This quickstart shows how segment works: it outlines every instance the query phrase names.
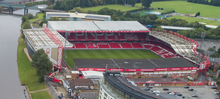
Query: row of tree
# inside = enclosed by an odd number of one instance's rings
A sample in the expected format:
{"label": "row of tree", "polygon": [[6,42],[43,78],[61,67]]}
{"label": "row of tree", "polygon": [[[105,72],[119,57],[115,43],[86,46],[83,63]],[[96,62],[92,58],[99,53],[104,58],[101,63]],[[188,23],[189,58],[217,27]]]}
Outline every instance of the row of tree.
{"label": "row of tree", "polygon": [[209,3],[209,0],[188,0],[186,1],[196,3],[205,4],[217,6],[220,6],[220,0],[211,0]]}
{"label": "row of tree", "polygon": [[[126,4],[133,6],[137,3],[140,3],[141,1],[141,0],[64,0],[62,1],[58,1],[54,4],[56,5],[54,5],[47,7],[51,9],[52,8],[58,10],[64,10],[66,11],[71,10],[76,7],[82,7],[80,8],[89,7],[100,6],[104,5],[115,4],[128,5]],[[150,7],[150,3],[151,4],[153,0],[142,0],[142,5],[143,6],[147,8]]]}
{"label": "row of tree", "polygon": [[215,52],[211,54],[210,57],[219,58],[220,52],[220,46],[216,52],[216,46],[212,46],[214,47],[208,49],[209,51],[213,51]]}

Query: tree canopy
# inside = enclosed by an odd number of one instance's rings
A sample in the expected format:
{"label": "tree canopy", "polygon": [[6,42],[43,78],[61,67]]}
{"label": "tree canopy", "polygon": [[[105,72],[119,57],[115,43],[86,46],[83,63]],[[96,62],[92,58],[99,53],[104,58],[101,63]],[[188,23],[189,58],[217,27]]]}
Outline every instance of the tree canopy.
{"label": "tree canopy", "polygon": [[152,3],[153,0],[142,0],[142,6],[147,7],[145,8],[149,8],[151,3]]}
{"label": "tree canopy", "polygon": [[36,72],[39,77],[39,81],[42,82],[44,81],[44,75],[46,75],[50,72],[52,71],[52,63],[49,59],[48,56],[43,49],[40,49],[38,50],[33,54],[32,59],[32,65],[35,69],[36,67]]}

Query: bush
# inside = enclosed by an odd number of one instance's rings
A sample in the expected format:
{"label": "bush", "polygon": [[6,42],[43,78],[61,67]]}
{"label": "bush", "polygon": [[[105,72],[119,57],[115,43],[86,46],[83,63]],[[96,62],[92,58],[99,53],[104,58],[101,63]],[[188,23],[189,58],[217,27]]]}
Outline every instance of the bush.
{"label": "bush", "polygon": [[29,19],[33,19],[35,17],[30,13],[29,12],[27,16],[28,18]]}

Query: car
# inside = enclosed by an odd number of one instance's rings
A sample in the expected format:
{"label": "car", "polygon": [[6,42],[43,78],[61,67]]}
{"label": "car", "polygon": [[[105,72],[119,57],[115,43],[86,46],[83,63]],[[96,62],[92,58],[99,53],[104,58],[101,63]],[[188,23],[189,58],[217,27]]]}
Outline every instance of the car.
{"label": "car", "polygon": [[211,89],[217,89],[217,87],[211,87]]}
{"label": "car", "polygon": [[151,89],[147,87],[143,89],[146,91],[149,91]]}
{"label": "car", "polygon": [[171,93],[172,92],[167,92],[167,94]]}
{"label": "car", "polygon": [[154,92],[152,93],[161,93],[157,90],[155,89],[150,91]]}
{"label": "car", "polygon": [[152,86],[148,86],[148,88],[152,89],[153,87]]}
{"label": "car", "polygon": [[192,95],[192,97],[198,97],[198,95]]}
{"label": "car", "polygon": [[219,95],[219,92],[215,92],[216,95]]}
{"label": "car", "polygon": [[185,98],[185,96],[182,96],[182,98]]}
{"label": "car", "polygon": [[167,88],[163,88],[164,91],[169,91],[169,89]]}
{"label": "car", "polygon": [[188,86],[183,87],[186,89],[187,89],[190,87]]}
{"label": "car", "polygon": [[193,91],[195,89],[190,88],[192,89],[188,89],[188,91]]}
{"label": "car", "polygon": [[182,94],[180,93],[176,93],[177,96],[182,96]]}
{"label": "car", "polygon": [[174,95],[174,92],[171,92],[167,94]]}

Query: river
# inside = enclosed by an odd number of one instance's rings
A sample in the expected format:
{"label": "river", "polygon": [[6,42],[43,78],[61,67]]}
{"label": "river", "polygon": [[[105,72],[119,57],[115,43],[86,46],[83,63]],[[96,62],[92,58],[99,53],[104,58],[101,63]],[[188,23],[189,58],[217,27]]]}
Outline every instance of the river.
{"label": "river", "polygon": [[[0,99],[29,99],[26,93],[26,98],[23,91],[25,87],[21,85],[18,73],[17,62],[17,53],[18,39],[20,34],[21,24],[21,16],[11,15],[4,14],[0,14],[0,68]],[[18,10],[13,12],[15,13],[13,14],[23,14],[24,11],[22,10]],[[37,10],[29,10],[28,12],[33,14],[34,15],[38,12],[40,12]]]}

